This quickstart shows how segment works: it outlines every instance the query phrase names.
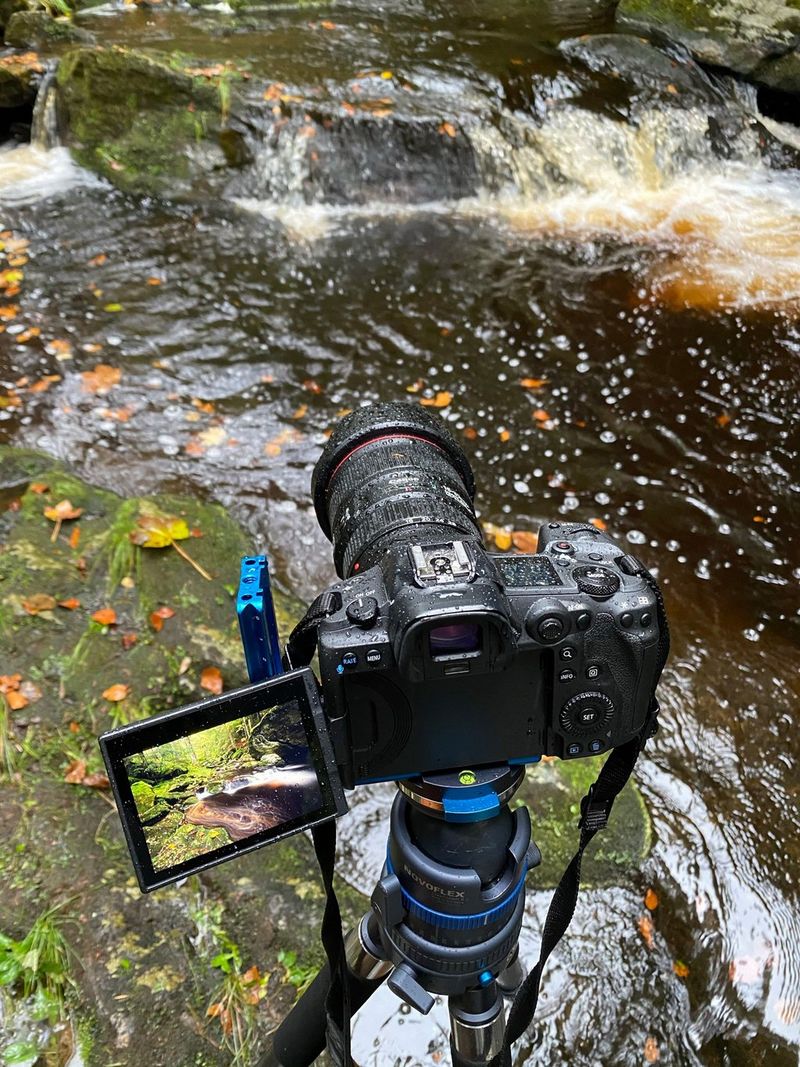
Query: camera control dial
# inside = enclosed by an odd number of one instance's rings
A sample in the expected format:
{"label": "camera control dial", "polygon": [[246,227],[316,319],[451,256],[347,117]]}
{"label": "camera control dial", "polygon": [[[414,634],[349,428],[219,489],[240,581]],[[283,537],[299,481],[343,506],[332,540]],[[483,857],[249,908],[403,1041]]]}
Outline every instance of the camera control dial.
{"label": "camera control dial", "polygon": [[613,701],[606,695],[597,691],[590,691],[573,696],[562,707],[559,718],[561,726],[565,732],[573,734],[596,734],[603,730],[610,720],[614,710]]}
{"label": "camera control dial", "polygon": [[607,599],[616,593],[620,587],[620,579],[618,574],[606,567],[594,565],[578,567],[573,572],[578,588],[581,592],[598,599]]}

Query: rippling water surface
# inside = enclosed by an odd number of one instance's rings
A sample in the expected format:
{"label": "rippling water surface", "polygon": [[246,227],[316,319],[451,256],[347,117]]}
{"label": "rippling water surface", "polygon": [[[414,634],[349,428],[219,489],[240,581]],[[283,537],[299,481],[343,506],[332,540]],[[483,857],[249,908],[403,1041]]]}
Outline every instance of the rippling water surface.
{"label": "rippling water surface", "polygon": [[[796,1064],[800,1033],[798,766],[798,393],[800,354],[800,175],[764,153],[764,131],[751,122],[725,132],[727,151],[715,150],[703,101],[670,111],[656,91],[635,83],[623,102],[576,51],[556,47],[565,19],[535,23],[525,7],[498,18],[476,6],[454,13],[408,3],[372,16],[355,6],[336,10],[343,32],[337,43],[306,30],[307,17],[273,12],[273,29],[254,42],[241,32],[215,40],[198,16],[149,16],[153,46],[259,57],[254,64],[279,66],[280,33],[309,44],[270,77],[331,86],[370,65],[396,68],[427,92],[416,111],[461,113],[475,168],[474,187],[445,199],[276,193],[263,176],[290,168],[293,148],[264,145],[260,165],[224,202],[180,207],[130,200],[74,168],[65,151],[22,148],[0,154],[0,203],[6,226],[30,241],[18,316],[0,337],[0,376],[22,403],[0,411],[0,437],[67,459],[90,480],[129,493],[177,488],[221,501],[275,559],[280,584],[308,600],[334,575],[308,499],[310,470],[339,414],[367,401],[451,394],[443,412],[474,462],[481,519],[526,530],[553,516],[601,519],[659,571],[675,636],[663,687],[662,729],[637,772],[654,824],[654,846],[642,877],[660,895],[655,948],[647,953],[637,930],[640,890],[589,890],[547,974],[531,1063],[641,1064],[645,1037],[655,1034],[664,1064]],[[446,1012],[422,1020],[382,993],[356,1027],[357,1052],[366,1064],[423,1063],[446,1048]],[[386,788],[359,793],[347,838],[356,859],[351,878],[367,891],[380,867]],[[101,399],[82,391],[80,373],[100,362],[122,367],[122,382]],[[548,894],[531,892],[523,947],[533,958]],[[145,15],[94,16],[96,32],[136,34]],[[582,29],[603,28],[604,5],[582,6]],[[736,114],[745,104],[721,82],[714,89]],[[27,389],[50,373],[60,377],[44,391]],[[71,342],[72,357],[50,345],[53,338]],[[687,963],[688,978],[673,973],[675,960]]]}

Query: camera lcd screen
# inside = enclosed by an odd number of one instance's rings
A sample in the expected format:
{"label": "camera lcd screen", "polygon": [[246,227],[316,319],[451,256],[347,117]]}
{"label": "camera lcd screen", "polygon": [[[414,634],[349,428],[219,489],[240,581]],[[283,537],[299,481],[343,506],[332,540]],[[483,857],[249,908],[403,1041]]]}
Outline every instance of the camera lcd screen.
{"label": "camera lcd screen", "polygon": [[494,561],[500,572],[506,586],[532,588],[558,586],[563,584],[561,579],[556,572],[550,560],[540,555],[521,556],[494,557]]}
{"label": "camera lcd screen", "polygon": [[100,742],[141,888],[145,892],[345,812],[346,808],[312,672],[305,669],[104,734]]}

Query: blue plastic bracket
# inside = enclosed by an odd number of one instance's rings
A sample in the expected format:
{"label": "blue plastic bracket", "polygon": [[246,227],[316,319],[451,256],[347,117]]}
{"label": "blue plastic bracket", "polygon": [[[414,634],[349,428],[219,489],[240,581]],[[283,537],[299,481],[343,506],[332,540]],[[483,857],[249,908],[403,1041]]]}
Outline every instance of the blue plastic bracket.
{"label": "blue plastic bracket", "polygon": [[242,557],[237,600],[237,612],[247,668],[251,683],[257,683],[283,673],[278,632],[269,576],[268,560],[265,555]]}

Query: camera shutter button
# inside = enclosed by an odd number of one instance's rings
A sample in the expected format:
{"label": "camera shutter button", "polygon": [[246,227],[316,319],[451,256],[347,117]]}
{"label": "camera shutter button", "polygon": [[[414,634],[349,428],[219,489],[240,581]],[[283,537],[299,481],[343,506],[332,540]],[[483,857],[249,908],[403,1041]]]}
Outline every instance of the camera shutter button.
{"label": "camera shutter button", "polygon": [[376,622],[378,615],[378,605],[377,600],[373,597],[359,597],[348,604],[346,608],[346,616],[349,621],[360,628],[366,629],[372,627]]}

